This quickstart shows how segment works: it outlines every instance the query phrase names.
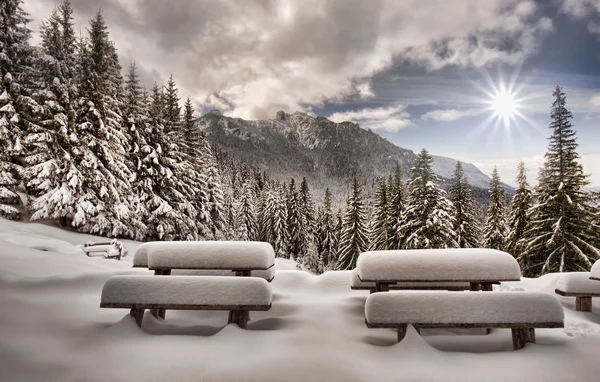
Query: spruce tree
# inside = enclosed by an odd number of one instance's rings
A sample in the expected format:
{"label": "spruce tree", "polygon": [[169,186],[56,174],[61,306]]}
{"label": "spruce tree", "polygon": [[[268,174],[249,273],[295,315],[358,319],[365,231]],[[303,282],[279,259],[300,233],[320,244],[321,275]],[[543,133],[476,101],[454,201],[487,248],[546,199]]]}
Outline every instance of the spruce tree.
{"label": "spruce tree", "polygon": [[394,174],[390,179],[388,183],[389,215],[390,222],[388,224],[389,231],[388,234],[388,249],[399,249],[401,246],[398,234],[400,227],[402,215],[406,207],[406,192],[402,176],[402,171],[400,166],[397,163]]}
{"label": "spruce tree", "polygon": [[359,255],[368,249],[368,234],[366,213],[362,197],[362,190],[356,177],[355,176],[352,186],[352,193],[348,196],[346,210],[344,215],[340,240],[339,258],[337,268],[340,270],[350,270],[354,269]]}
{"label": "spruce tree", "polygon": [[299,220],[300,224],[299,228],[300,234],[299,236],[301,248],[299,262],[304,263],[302,258],[308,255],[311,255],[313,259],[313,263],[317,262],[315,254],[310,252],[315,252],[314,231],[315,233],[315,209],[314,204],[306,178],[303,179],[300,186],[298,197],[299,214],[300,219]]}
{"label": "spruce tree", "polygon": [[506,197],[505,192],[501,185],[500,177],[496,167],[495,167],[492,173],[492,178],[489,191],[490,199],[490,204],[488,210],[486,222],[484,229],[484,246],[487,248],[502,250],[506,249],[508,231],[507,233],[506,202]]}
{"label": "spruce tree", "polygon": [[525,276],[538,276],[551,272],[589,271],[590,267],[600,256],[600,251],[595,245],[600,235],[600,227],[593,222],[595,210],[591,205],[590,195],[582,189],[588,184],[587,176],[583,172],[577,151],[576,134],[571,125],[572,113],[566,108],[566,95],[558,85],[553,93],[555,99],[551,108],[551,120],[550,127],[552,131],[544,164],[539,173],[538,184],[534,192],[537,203],[531,210],[530,221],[527,225],[524,241],[524,251],[519,258]]}
{"label": "spruce tree", "polygon": [[19,197],[21,173],[22,167],[26,164],[25,157],[36,152],[37,146],[29,147],[28,143],[24,141],[26,135],[34,133],[41,134],[39,138],[42,142],[47,140],[38,123],[40,108],[36,101],[32,98],[36,76],[34,65],[35,54],[33,47],[28,44],[31,32],[27,25],[30,21],[27,13],[22,10],[22,0],[3,0],[0,4],[0,215],[12,219],[19,219],[21,202]]}
{"label": "spruce tree", "polygon": [[375,201],[371,218],[370,230],[369,234],[370,240],[369,250],[375,251],[382,250],[387,250],[390,241],[389,237],[390,229],[389,225],[392,220],[390,218],[390,212],[388,196],[388,188],[384,177],[381,177],[375,197]]}
{"label": "spruce tree", "polygon": [[287,225],[287,208],[285,198],[287,192],[285,187],[282,187],[277,184],[272,184],[266,188],[264,205],[261,215],[261,224],[263,231],[263,241],[269,242],[273,247],[277,257],[290,258],[288,252],[288,241],[289,239]]}
{"label": "spruce tree", "polygon": [[461,162],[458,160],[450,188],[451,200],[455,209],[455,220],[453,228],[456,234],[456,240],[460,248],[477,248],[481,239],[481,229],[479,223],[476,218],[474,208],[471,189],[463,170]]}
{"label": "spruce tree", "polygon": [[287,223],[286,221],[289,236],[288,247],[287,251],[291,259],[298,261],[301,260],[302,251],[304,250],[303,246],[305,241],[303,236],[302,223],[302,214],[300,207],[299,195],[296,189],[295,181],[292,177],[286,195],[287,219]]}
{"label": "spruce tree", "polygon": [[252,185],[249,183],[245,183],[240,196],[240,200],[237,212],[235,216],[236,220],[235,224],[236,230],[236,236],[237,240],[248,241],[258,241],[258,228],[256,218],[256,209],[254,203],[254,196],[252,190]]}
{"label": "spruce tree", "polygon": [[333,212],[332,207],[332,198],[330,189],[326,187],[325,194],[324,203],[318,214],[318,222],[316,228],[315,238],[316,246],[316,251],[320,256],[324,269],[331,269],[336,266],[338,249],[338,237],[336,229],[336,217]]}
{"label": "spruce tree", "polygon": [[529,211],[532,206],[532,192],[527,181],[525,165],[522,161],[518,163],[517,188],[511,202],[509,212],[509,232],[506,246],[506,250],[516,258],[520,256],[523,250],[522,246],[524,234],[529,220]]}
{"label": "spruce tree", "polygon": [[453,228],[455,222],[453,205],[446,197],[444,192],[436,182],[439,178],[433,173],[432,166],[433,160],[427,150],[423,149],[417,156],[412,172],[409,187],[408,205],[401,218],[398,228],[399,243],[401,248],[410,249],[433,248],[450,248],[457,247],[456,234]]}

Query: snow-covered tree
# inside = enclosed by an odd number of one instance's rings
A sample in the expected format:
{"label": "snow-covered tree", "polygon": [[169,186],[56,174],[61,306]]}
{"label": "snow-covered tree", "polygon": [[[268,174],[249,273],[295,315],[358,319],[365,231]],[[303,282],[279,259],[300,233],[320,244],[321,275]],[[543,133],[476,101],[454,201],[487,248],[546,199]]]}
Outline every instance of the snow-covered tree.
{"label": "snow-covered tree", "polygon": [[451,200],[455,209],[455,220],[453,229],[456,233],[456,240],[460,248],[473,248],[478,247],[481,239],[481,230],[480,225],[475,215],[471,189],[469,184],[464,174],[461,162],[458,160],[450,188]]}
{"label": "snow-covered tree", "polygon": [[301,249],[299,262],[305,263],[303,262],[302,257],[308,256],[312,257],[313,269],[317,266],[316,264],[318,256],[315,249],[314,235],[315,229],[315,209],[314,204],[306,178],[303,178],[300,187],[298,195],[298,209],[300,217],[300,229]]}
{"label": "snow-covered tree", "polygon": [[529,211],[532,206],[532,192],[527,181],[525,164],[521,161],[518,165],[518,174],[516,180],[517,184],[517,188],[511,202],[509,212],[509,233],[507,239],[506,250],[516,258],[520,256],[523,250],[522,246],[524,234],[529,220]]}
{"label": "snow-covered tree", "polygon": [[388,188],[384,177],[381,177],[380,179],[378,188],[375,195],[375,201],[371,217],[370,230],[369,235],[370,239],[369,250],[377,251],[378,250],[387,250],[390,241],[389,234],[391,231],[389,226],[392,221],[390,218],[390,212],[388,196]]}
{"label": "snow-covered tree", "polygon": [[433,248],[450,248],[457,247],[456,234],[453,228],[455,223],[454,214],[454,208],[451,202],[446,198],[445,193],[437,184],[438,179],[431,168],[433,160],[427,150],[424,149],[418,154],[413,167],[409,187],[408,205],[402,215],[398,231],[399,242],[402,248],[410,249]]}
{"label": "snow-covered tree", "polygon": [[404,183],[402,177],[402,171],[400,166],[396,163],[396,168],[393,177],[390,177],[388,184],[389,216],[390,221],[388,225],[389,230],[388,235],[388,249],[399,249],[401,245],[398,235],[400,228],[402,214],[405,210],[406,206],[406,192]]}
{"label": "snow-covered tree", "polygon": [[261,215],[261,225],[264,237],[263,240],[269,242],[273,247],[277,257],[290,258],[287,252],[289,239],[287,225],[287,207],[285,201],[286,187],[274,184],[267,187],[265,197],[264,206]]}
{"label": "snow-covered tree", "polygon": [[489,191],[490,199],[490,204],[488,210],[485,227],[484,228],[484,247],[501,250],[506,250],[506,242],[508,233],[507,228],[506,205],[506,195],[504,190],[501,185],[500,177],[496,167],[495,167],[492,173],[492,178]]}
{"label": "snow-covered tree", "polygon": [[122,129],[122,122],[120,93],[122,82],[119,74],[120,68],[114,45],[109,39],[108,31],[101,13],[89,22],[88,39],[83,39],[80,44],[78,74],[79,96],[77,103],[76,127],[78,134],[77,156],[78,168],[82,178],[81,194],[77,195],[76,209],[72,225],[82,231],[110,236],[133,236],[130,223],[132,215],[125,196],[130,193],[130,181],[132,176],[127,159],[127,138]]}
{"label": "snow-covered tree", "polygon": [[318,215],[318,219],[315,236],[316,247],[316,251],[320,256],[322,260],[324,269],[332,269],[335,267],[338,257],[338,237],[336,229],[336,218],[332,209],[332,198],[330,189],[326,187],[324,203]]}
{"label": "snow-covered tree", "polygon": [[20,197],[18,196],[22,166],[26,163],[24,158],[30,154],[35,153],[36,147],[28,147],[24,139],[27,134],[42,133],[42,129],[38,124],[39,115],[41,111],[37,102],[32,98],[34,83],[37,76],[34,67],[35,53],[33,47],[28,44],[31,32],[27,25],[30,20],[27,13],[22,8],[22,0],[2,0],[0,4],[0,215],[12,219],[20,219]]}
{"label": "snow-covered tree", "polygon": [[256,218],[256,209],[254,203],[254,196],[252,190],[252,185],[249,183],[245,183],[241,192],[239,204],[237,212],[235,216],[236,220],[235,224],[236,230],[236,239],[246,241],[254,241],[258,240],[258,228]]}
{"label": "snow-covered tree", "polygon": [[302,220],[303,216],[300,207],[299,195],[296,189],[295,181],[292,177],[286,195],[287,219],[287,227],[289,240],[288,241],[288,247],[287,251],[290,257],[295,260],[300,262],[306,241],[303,235],[305,231],[301,228],[303,224]]}
{"label": "snow-covered tree", "polygon": [[362,197],[362,190],[356,176],[353,181],[351,194],[348,195],[346,210],[344,214],[341,235],[339,245],[339,258],[337,268],[340,270],[349,270],[354,269],[359,255],[368,249],[368,232],[365,208]]}
{"label": "snow-covered tree", "polygon": [[595,245],[600,235],[600,227],[593,222],[595,211],[591,204],[590,195],[582,189],[588,184],[587,176],[583,172],[577,151],[576,134],[571,125],[572,114],[566,107],[566,95],[558,85],[553,93],[555,99],[551,108],[551,125],[552,133],[544,164],[539,173],[538,184],[534,192],[537,203],[531,210],[530,221],[527,226],[524,241],[525,249],[519,258],[525,276],[537,276],[552,272],[589,271],[590,267],[600,256],[600,251]]}

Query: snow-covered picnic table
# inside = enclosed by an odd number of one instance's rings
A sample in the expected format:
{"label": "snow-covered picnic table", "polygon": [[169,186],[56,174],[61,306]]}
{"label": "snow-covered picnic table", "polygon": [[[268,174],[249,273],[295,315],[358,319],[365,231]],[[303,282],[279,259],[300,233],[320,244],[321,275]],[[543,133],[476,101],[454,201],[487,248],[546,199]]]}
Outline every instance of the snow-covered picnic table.
{"label": "snow-covered picnic table", "polygon": [[600,281],[600,260],[597,260],[594,264],[591,269],[590,275],[590,279],[593,280]]}
{"label": "snow-covered picnic table", "polygon": [[366,252],[360,255],[357,262],[357,270],[360,281],[366,283],[375,283],[376,291],[388,291],[391,285],[399,283],[422,283],[441,282],[446,283],[469,282],[472,290],[480,290],[480,285],[483,290],[492,291],[492,284],[497,284],[503,281],[519,281],[521,276],[520,268],[515,258],[506,252],[490,249],[468,248],[450,249],[394,250]]}
{"label": "snow-covered picnic table", "polygon": [[207,241],[182,241],[180,242],[159,242],[145,243],[138,248],[135,254],[133,263],[133,267],[147,267],[158,275],[169,275],[174,270],[186,271],[186,275],[191,271],[197,271],[208,275],[214,272],[221,276],[230,271],[232,275],[243,276],[249,276],[254,275],[271,281],[274,276],[275,257],[273,248],[270,244],[263,242]]}

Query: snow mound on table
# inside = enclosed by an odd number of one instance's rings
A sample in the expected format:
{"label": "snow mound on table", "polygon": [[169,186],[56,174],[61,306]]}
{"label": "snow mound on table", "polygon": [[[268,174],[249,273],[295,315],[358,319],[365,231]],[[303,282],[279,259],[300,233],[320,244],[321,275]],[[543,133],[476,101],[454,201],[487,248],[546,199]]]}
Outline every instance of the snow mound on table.
{"label": "snow mound on table", "polygon": [[456,248],[450,249],[396,250],[367,252],[363,253],[358,257],[357,266],[359,276],[363,280],[394,280],[417,281],[431,281],[446,280],[453,281],[486,280],[519,280],[521,275],[519,266],[515,258],[506,252],[490,249],[469,248],[469,249]]}
{"label": "snow mound on table", "polygon": [[107,280],[102,290],[101,299],[102,303],[145,304],[203,305],[270,305],[272,300],[272,292],[268,283],[261,278],[239,277],[228,277],[212,276],[208,277],[196,276],[182,276],[178,277],[162,276],[139,276],[114,276]]}
{"label": "snow mound on table", "polygon": [[[171,271],[171,275],[176,276],[223,276],[236,277],[236,272],[226,269],[209,270],[201,269],[203,270],[185,269],[175,269]],[[251,272],[251,276],[261,278],[270,281],[274,279],[276,266],[273,266],[266,270],[256,270]]]}
{"label": "snow mound on table", "polygon": [[590,273],[586,272],[574,272],[572,273],[568,273],[562,274],[558,281],[556,285],[556,289],[568,293],[583,293],[600,294],[600,281],[590,280]]}
{"label": "snow mound on table", "polygon": [[[424,288],[441,288],[445,287],[458,288],[462,288],[469,289],[470,284],[466,282],[421,282],[417,283],[413,282],[397,282],[399,283],[392,284],[390,288],[402,288],[409,289],[413,288],[417,289]],[[358,275],[358,271],[359,270],[355,269],[350,272],[350,283],[351,287],[358,288],[368,288],[375,289],[375,282],[367,282],[361,281]]]}
{"label": "snow mound on table", "polygon": [[600,279],[600,260],[597,260],[593,265],[589,276],[599,280],[595,280],[595,281],[599,281]]}
{"label": "snow mound on table", "polygon": [[365,318],[371,323],[419,323],[426,324],[449,323],[521,323],[544,322],[562,322],[564,318],[563,308],[557,298],[550,294],[534,292],[456,292],[434,291],[403,291],[397,292],[374,293],[368,297],[365,306]]}
{"label": "snow mound on table", "polygon": [[134,265],[138,266],[142,264],[145,256],[149,268],[195,268],[218,269],[236,269],[245,268],[266,269],[274,265],[275,259],[273,248],[269,243],[261,242],[210,241],[188,241],[186,242],[160,242],[146,243],[139,248],[134,259]]}

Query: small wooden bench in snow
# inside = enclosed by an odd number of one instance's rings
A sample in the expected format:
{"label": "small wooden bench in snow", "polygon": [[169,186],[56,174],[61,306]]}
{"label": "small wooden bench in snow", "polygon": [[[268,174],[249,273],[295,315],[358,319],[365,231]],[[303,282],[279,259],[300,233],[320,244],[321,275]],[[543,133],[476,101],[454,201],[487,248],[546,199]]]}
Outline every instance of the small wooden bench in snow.
{"label": "small wooden bench in snow", "polygon": [[592,267],[590,274],[590,278],[591,280],[600,281],[600,260],[597,260]]}
{"label": "small wooden bench in snow", "polygon": [[417,330],[424,328],[508,328],[512,330],[513,350],[522,349],[527,342],[535,342],[535,328],[564,328],[564,314],[561,304],[555,296],[546,293],[534,292],[457,293],[438,291],[402,291],[404,292],[378,293],[370,295],[367,299],[365,307],[365,317],[367,328],[394,328],[398,330],[398,342],[404,338],[408,324],[412,324]]}
{"label": "small wooden bench in snow", "polygon": [[592,297],[600,297],[600,282],[592,280],[590,280],[590,273],[584,272],[573,272],[575,273],[562,274],[556,286],[555,293],[562,296],[575,297],[576,301],[576,311],[592,311]]}
{"label": "small wooden bench in snow", "polygon": [[112,276],[103,286],[100,308],[115,308],[130,309],[130,313],[135,319],[137,324],[141,327],[145,309],[150,309],[156,318],[160,309],[185,310],[226,310],[230,311],[228,323],[236,323],[242,328],[246,328],[250,311],[266,311],[271,308],[272,298],[271,286],[265,280],[258,278],[239,278],[212,276],[208,277],[196,276],[164,277],[146,276]]}
{"label": "small wooden bench in snow", "polygon": [[469,283],[471,290],[481,290],[492,291],[492,285],[505,281],[519,281],[521,275],[519,265],[513,256],[505,252],[491,249],[467,248],[450,249],[396,250],[365,252],[358,257],[357,266],[359,281],[376,283],[376,291],[389,291],[390,285],[402,282],[409,283],[429,283],[434,282]]}
{"label": "small wooden bench in snow", "polygon": [[124,248],[121,242],[114,239],[109,242],[105,242],[97,243],[89,242],[83,245],[83,250],[89,258],[90,254],[97,253],[103,254],[103,256],[109,259],[115,259],[120,260],[124,253]]}
{"label": "small wooden bench in snow", "polygon": [[275,275],[274,258],[274,251],[270,244],[261,242],[198,241],[194,242],[154,242],[142,244],[136,251],[133,262],[133,267],[147,267],[159,275],[185,275],[190,274],[245,276],[259,277],[271,282]]}
{"label": "small wooden bench in snow", "polygon": [[[420,283],[400,282],[398,283],[389,285],[389,290],[438,290],[459,291],[470,290],[470,283],[466,282],[424,282]],[[372,293],[376,292],[376,284],[373,282],[364,282],[360,280],[356,269],[351,271],[351,290],[368,290]]]}

